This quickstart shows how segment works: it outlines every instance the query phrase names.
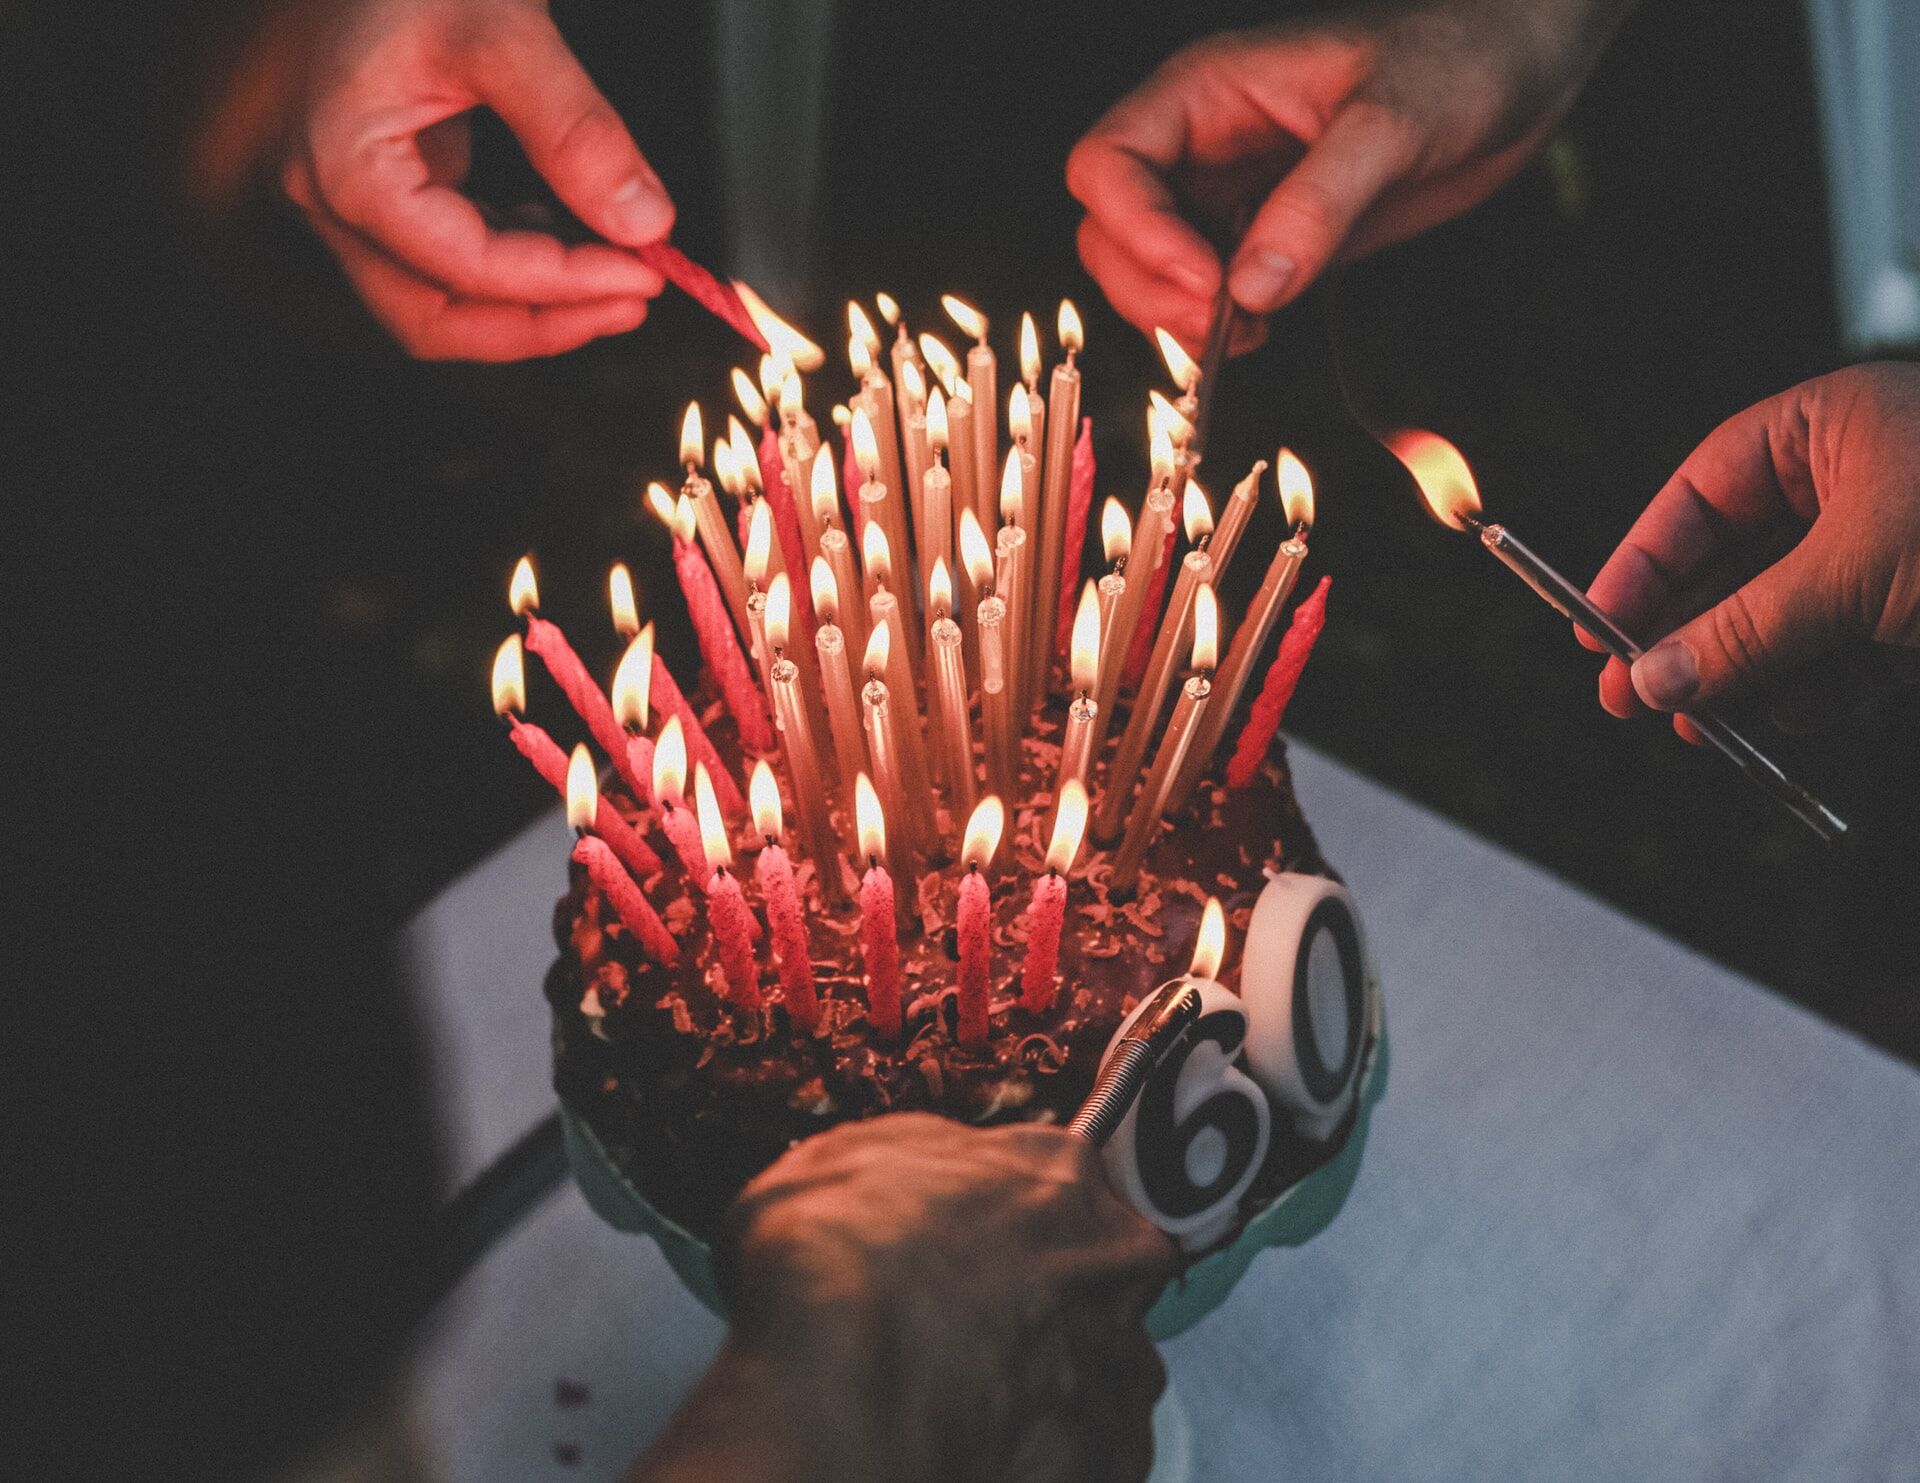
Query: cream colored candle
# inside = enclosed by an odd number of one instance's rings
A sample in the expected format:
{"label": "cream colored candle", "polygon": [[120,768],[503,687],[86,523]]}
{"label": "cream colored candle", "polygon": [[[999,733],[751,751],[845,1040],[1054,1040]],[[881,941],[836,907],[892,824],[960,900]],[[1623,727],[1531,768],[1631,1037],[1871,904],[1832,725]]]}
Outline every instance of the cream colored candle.
{"label": "cream colored candle", "polygon": [[836,839],[833,835],[825,779],[802,686],[802,668],[785,653],[790,634],[791,611],[788,578],[780,573],[769,593],[766,639],[773,658],[770,671],[770,683],[795,802],[823,891],[828,900],[843,905],[847,899]]}
{"label": "cream colored candle", "polygon": [[[997,464],[997,361],[986,339],[988,324],[987,317],[956,296],[943,295],[942,304],[961,331],[975,341],[966,358],[967,378],[973,390],[976,476],[985,486]],[[977,496],[983,503],[990,493],[990,488]]]}
{"label": "cream colored candle", "polygon": [[1172,451],[1168,447],[1164,464],[1156,457],[1156,484],[1147,496],[1139,522],[1134,527],[1126,569],[1126,585],[1117,604],[1112,625],[1103,637],[1100,685],[1096,694],[1102,713],[1096,722],[1095,751],[1097,755],[1111,718],[1132,637],[1160,562],[1176,499],[1165,480],[1170,477]]}
{"label": "cream colored candle", "polygon": [[922,567],[930,574],[937,562],[945,562],[951,571],[953,560],[953,523],[952,480],[944,462],[949,434],[946,400],[937,386],[930,393],[926,419],[929,464],[922,479],[925,519],[921,537],[920,558]]}
{"label": "cream colored candle", "polygon": [[1216,589],[1223,584],[1229,564],[1258,502],[1260,480],[1268,465],[1265,460],[1258,460],[1243,479],[1236,485],[1228,499],[1207,549],[1213,558]]}
{"label": "cream colored candle", "polygon": [[904,366],[900,412],[903,457],[906,465],[906,483],[914,541],[914,555],[923,570],[928,569],[923,547],[926,539],[925,473],[931,461],[930,444],[926,418],[927,406],[926,388],[917,365]]}
{"label": "cream colored candle", "polygon": [[680,453],[687,477],[682,491],[693,507],[700,540],[741,635],[750,633],[746,604],[748,588],[736,539],[712,485],[700,472],[703,449],[703,432],[698,402],[689,404],[682,426]]}
{"label": "cream colored candle", "polygon": [[851,801],[854,776],[866,765],[865,748],[851,666],[843,632],[836,624],[822,620],[816,630],[816,653],[820,666],[837,767],[845,800]]}
{"label": "cream colored candle", "polygon": [[1017,776],[1017,739],[1013,733],[1011,705],[1004,654],[1003,629],[1005,606],[1003,600],[989,591],[978,604],[976,615],[980,651],[982,704],[987,748],[988,778],[994,792],[1012,797]]}
{"label": "cream colored candle", "polygon": [[931,634],[930,659],[934,693],[940,698],[941,740],[946,759],[947,795],[950,813],[957,822],[973,809],[977,793],[972,750],[972,727],[964,675],[962,629],[950,616],[937,618]]}
{"label": "cream colored candle", "polygon": [[895,594],[882,586],[869,600],[870,630],[865,667],[868,673],[885,679],[891,694],[891,715],[906,806],[900,822],[909,829],[916,848],[924,855],[934,852],[937,831],[913,670],[901,640],[907,624]]}
{"label": "cream colored candle", "polygon": [[[1062,581],[1073,577],[1062,572],[1072,450],[1078,433],[1081,379],[1074,359],[1084,343],[1079,316],[1070,301],[1062,299],[1058,316],[1059,339],[1066,359],[1053,370],[1049,383],[1045,428],[1038,563],[1040,582],[1036,611],[1044,615],[1059,612]],[[1055,635],[1044,622],[1035,627],[1035,670],[1042,685],[1048,683],[1054,655],[1050,652]]]}
{"label": "cream colored candle", "polygon": [[[1092,745],[1097,706],[1092,694],[1098,676],[1100,614],[1097,589],[1092,581],[1084,585],[1073,626],[1070,647],[1070,671],[1074,697],[1068,708],[1056,786],[1056,796],[1070,778],[1086,784],[1090,775]],[[1115,773],[1110,778],[1108,792],[1116,791],[1114,779],[1122,775]]]}

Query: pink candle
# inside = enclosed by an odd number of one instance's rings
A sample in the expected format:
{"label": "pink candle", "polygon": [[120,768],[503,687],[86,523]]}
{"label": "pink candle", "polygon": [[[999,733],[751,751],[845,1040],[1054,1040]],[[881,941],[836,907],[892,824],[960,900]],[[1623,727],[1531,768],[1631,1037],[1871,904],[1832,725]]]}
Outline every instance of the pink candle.
{"label": "pink candle", "polygon": [[744,812],[745,802],[688,701],[656,650],[653,659],[651,694],[661,713],[680,720],[685,743],[693,760],[705,763],[714,777],[716,788],[724,808],[731,814]]}
{"label": "pink candle", "polygon": [[1084,418],[1072,454],[1054,647],[1055,654],[1067,653],[1075,610],[1075,597],[1090,513],[1096,469],[1090,434],[1091,418]]}
{"label": "pink candle", "polygon": [[[776,536],[784,567],[795,585],[794,598],[803,632],[810,641],[817,625],[807,584],[803,578],[809,568],[812,554],[807,548],[801,532],[795,492],[786,479],[784,466],[778,466],[779,478],[765,484],[765,497],[773,517]],[[776,447],[776,466],[779,461]]]}
{"label": "pink candle", "polygon": [[1330,577],[1323,576],[1313,592],[1297,607],[1243,727],[1226,770],[1227,785],[1235,789],[1247,787],[1266,754],[1324,625]]}
{"label": "pink candle", "polygon": [[856,780],[856,808],[860,849],[869,862],[860,890],[861,931],[867,985],[868,1017],[877,1035],[890,1039],[899,1036],[903,1026],[900,957],[895,919],[895,886],[882,863],[886,849],[885,824],[877,794],[863,771]]}
{"label": "pink candle", "polygon": [[612,688],[612,707],[616,722],[622,729],[626,741],[620,755],[624,763],[622,773],[639,804],[651,804],[653,745],[644,734],[649,723],[653,664],[653,629],[651,625],[634,635],[615,672]]}
{"label": "pink candle", "polygon": [[961,857],[968,869],[959,886],[957,921],[959,956],[958,1039],[962,1045],[983,1045],[988,1038],[990,1006],[989,979],[991,936],[991,899],[985,868],[996,853],[1004,826],[1004,809],[997,796],[988,795],[975,807],[965,833]]}
{"label": "pink candle", "polygon": [[738,726],[743,744],[756,752],[770,751],[775,743],[762,698],[755,686],[710,566],[691,539],[692,509],[683,498],[676,507],[676,537],[673,549],[674,563],[705,663],[719,685],[723,700]]}
{"label": "pink candle", "polygon": [[702,765],[695,770],[695,787],[698,830],[710,871],[706,886],[709,919],[728,991],[727,999],[744,1010],[758,1010],[763,1006],[753,948],[752,918],[737,880],[730,871],[731,850],[724,821],[707,771]]}
{"label": "pink candle", "polygon": [[587,835],[577,841],[572,858],[586,869],[595,886],[608,898],[623,926],[639,942],[649,958],[663,965],[672,966],[677,962],[678,952],[675,941],[631,877],[602,839]]}
{"label": "pink candle", "polygon": [[684,784],[687,762],[685,745],[678,717],[671,715],[663,727],[654,754],[652,773],[652,792],[658,808],[660,824],[690,881],[697,886],[703,886],[710,873],[697,819],[684,803]]}
{"label": "pink candle", "polygon": [[779,842],[783,823],[778,785],[765,760],[757,761],[750,785],[755,823],[766,842],[756,863],[756,877],[767,909],[784,1000],[797,1034],[811,1036],[819,1025],[820,1012],[810,960],[810,943],[790,857]]}
{"label": "pink candle", "polygon": [[1028,946],[1022,969],[1022,1006],[1031,1013],[1043,1013],[1052,1007],[1057,993],[1058,960],[1067,893],[1067,876],[1079,849],[1087,818],[1087,794],[1078,779],[1070,779],[1061,787],[1052,839],[1046,855],[1046,870],[1035,882],[1027,915]]}

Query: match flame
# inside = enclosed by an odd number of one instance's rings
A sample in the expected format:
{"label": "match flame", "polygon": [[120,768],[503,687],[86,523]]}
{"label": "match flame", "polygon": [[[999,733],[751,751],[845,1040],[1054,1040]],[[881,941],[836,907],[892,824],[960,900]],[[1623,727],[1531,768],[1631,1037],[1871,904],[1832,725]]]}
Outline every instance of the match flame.
{"label": "match flame", "polygon": [[853,448],[856,462],[865,480],[871,481],[876,478],[879,468],[879,458],[876,437],[870,420],[864,408],[854,408],[852,416],[849,435]]}
{"label": "match flame", "polygon": [[876,306],[884,321],[892,328],[900,324],[901,311],[897,302],[890,294],[880,292],[875,295]]}
{"label": "match flame", "polygon": [[530,556],[522,556],[514,567],[509,586],[509,600],[511,610],[515,616],[524,616],[537,610],[539,603],[538,588]]}
{"label": "match flame", "polygon": [[766,644],[777,656],[787,648],[790,638],[792,605],[790,581],[786,573],[781,572],[774,575],[766,594],[766,602],[763,620]]}
{"label": "match flame", "polygon": [[1476,481],[1468,464],[1456,446],[1439,435],[1425,430],[1407,429],[1389,435],[1385,444],[1412,474],[1431,513],[1444,524],[1456,530],[1466,530],[1479,515],[1482,507]]}
{"label": "match flame", "polygon": [[1203,581],[1197,588],[1194,595],[1194,630],[1191,660],[1193,669],[1209,675],[1217,667],[1219,622],[1217,600],[1212,583]]}
{"label": "match flame", "polygon": [[758,425],[765,425],[768,418],[768,406],[766,398],[748,375],[738,367],[731,371],[732,383],[737,400],[748,421]]}
{"label": "match flame", "polygon": [[909,360],[902,362],[899,375],[904,401],[909,408],[917,407],[925,402],[927,389],[924,377],[918,364]]}
{"label": "match flame", "polygon": [[503,640],[493,660],[490,684],[493,708],[501,716],[524,711],[526,703],[523,647],[521,637],[516,632]]}
{"label": "match flame", "polygon": [[1023,447],[1031,441],[1032,423],[1029,395],[1024,384],[1017,383],[1009,389],[1008,406],[1008,430],[1011,441],[1018,447]]}
{"label": "match flame", "polygon": [[645,498],[650,510],[666,527],[670,533],[676,533],[675,495],[660,481],[650,481],[647,486]]}
{"label": "match flame", "polygon": [[926,427],[931,448],[937,452],[945,452],[949,445],[949,425],[945,399],[940,388],[936,386],[931,392],[926,413]]}
{"label": "match flame", "polygon": [[645,732],[650,718],[650,694],[654,652],[654,631],[650,626],[632,639],[616,669],[612,686],[612,706],[617,723],[632,731]]}
{"label": "match flame", "polygon": [[1187,977],[1195,979],[1212,980],[1218,972],[1224,957],[1226,941],[1226,922],[1221,904],[1217,898],[1209,895],[1204,908],[1193,955]]}
{"label": "match flame", "polygon": [[890,623],[878,622],[871,628],[863,658],[863,672],[869,680],[884,680],[889,665],[891,648]]}
{"label": "match flame", "polygon": [[687,762],[687,750],[681,721],[678,715],[668,715],[655,744],[652,782],[654,798],[664,805],[683,805]]}
{"label": "match flame", "polygon": [[1315,511],[1312,479],[1304,464],[1289,450],[1283,448],[1277,453],[1276,478],[1283,509],[1290,524],[1311,526]]}
{"label": "match flame", "polygon": [[848,337],[848,354],[850,367],[855,380],[864,383],[873,370],[873,357],[865,342],[856,335]]}
{"label": "match flame", "polygon": [[864,346],[871,360],[879,355],[881,348],[881,341],[871,319],[856,301],[849,301],[847,308],[847,319],[851,335]]}
{"label": "match flame", "polygon": [[616,562],[609,571],[609,600],[613,625],[618,633],[629,638],[638,632],[637,606],[631,573],[625,563]]}
{"label": "match flame", "polygon": [[1019,342],[1019,351],[1022,379],[1030,386],[1037,383],[1041,369],[1041,363],[1038,332],[1032,314],[1028,312],[1022,314]]}
{"label": "match flame", "polygon": [[596,770],[589,751],[584,744],[576,744],[571,753],[566,778],[566,813],[569,826],[576,830],[583,831],[590,829],[597,817],[599,794]]}
{"label": "match flame", "polygon": [[769,842],[778,842],[783,832],[782,802],[776,778],[765,758],[756,760],[749,784],[749,803],[756,830]]}
{"label": "match flame", "polygon": [[789,366],[779,383],[778,402],[783,419],[797,418],[804,410],[804,394],[801,380],[798,371]]}
{"label": "match flame", "polygon": [[869,860],[877,863],[885,856],[886,842],[884,814],[877,794],[865,771],[857,772],[855,791],[856,831],[860,853]]}
{"label": "match flame", "polygon": [[744,487],[757,491],[763,488],[757,448],[746,428],[739,420],[729,414],[729,437],[734,459]]}
{"label": "match flame", "polygon": [[1084,347],[1084,332],[1079,314],[1071,300],[1063,299],[1058,310],[1057,323],[1058,338],[1065,352],[1070,356],[1078,354]]}
{"label": "match flame", "polygon": [[987,317],[965,301],[951,294],[944,294],[941,298],[942,306],[963,334],[984,345],[988,326]]}
{"label": "match flame", "polygon": [[1088,800],[1084,784],[1077,778],[1069,777],[1060,789],[1053,832],[1045,857],[1046,869],[1058,875],[1068,874],[1079,851],[1087,822]]}
{"label": "match flame", "polygon": [[824,557],[815,555],[810,570],[810,586],[813,608],[821,622],[838,624],[839,606],[837,584],[833,572]]}
{"label": "match flame", "polygon": [[764,587],[771,558],[772,544],[772,517],[769,501],[761,500],[754,503],[749,519],[748,537],[743,559],[744,572],[750,584],[756,587]]}
{"label": "match flame", "polygon": [[936,556],[928,580],[928,594],[930,610],[940,616],[951,615],[953,596],[951,576],[944,556]]}
{"label": "match flame", "polygon": [[1150,440],[1150,460],[1153,482],[1157,486],[1171,482],[1175,465],[1175,451],[1167,429],[1163,426],[1155,429]]}
{"label": "match flame", "polygon": [[1148,422],[1150,433],[1156,427],[1162,427],[1176,444],[1183,445],[1191,441],[1194,429],[1193,424],[1176,405],[1156,389],[1149,392],[1149,407]]}
{"label": "match flame", "polygon": [[868,519],[863,529],[861,542],[864,574],[880,585],[887,586],[891,576],[891,552],[886,533],[877,519]]}
{"label": "match flame", "polygon": [[839,502],[835,461],[830,450],[824,445],[816,451],[812,467],[810,498],[815,519],[822,524],[837,524],[839,516]]}
{"label": "match flame", "polygon": [[697,527],[697,521],[692,501],[683,494],[675,500],[672,529],[676,538],[683,542],[691,543],[695,538]]}
{"label": "match flame", "polygon": [[817,370],[825,363],[825,354],[822,349],[773,311],[751,287],[735,279],[733,285],[760,334],[775,355],[783,356],[797,367],[810,372]]}
{"label": "match flame", "polygon": [[1099,669],[1100,614],[1096,583],[1089,581],[1084,584],[1071,632],[1070,653],[1070,674],[1074,691],[1088,695],[1094,688]]}
{"label": "match flame", "polygon": [[1189,543],[1196,543],[1203,537],[1211,534],[1214,529],[1214,518],[1206,492],[1197,481],[1190,477],[1183,492],[1183,522],[1186,535]]}
{"label": "match flame", "polygon": [[961,380],[959,361],[949,347],[934,334],[925,331],[918,337],[922,355],[928,367],[950,395],[955,394],[956,383]]}
{"label": "match flame", "polygon": [[712,462],[716,481],[724,492],[736,497],[742,494],[739,473],[732,443],[726,437],[715,437]]}
{"label": "match flame", "polygon": [[974,510],[970,507],[964,507],[960,515],[959,538],[961,562],[975,588],[983,592],[991,586],[994,566],[992,552]]}
{"label": "match flame", "polygon": [[964,831],[961,858],[963,865],[980,869],[986,868],[997,850],[1004,830],[1005,809],[998,796],[990,793],[980,799],[973,810]]}
{"label": "match flame", "polygon": [[1164,329],[1155,327],[1154,334],[1170,376],[1183,393],[1190,394],[1195,390],[1201,374],[1201,368],[1174,337]]}
{"label": "match flame", "polygon": [[1110,496],[1104,502],[1101,519],[1102,550],[1110,567],[1129,555],[1132,538],[1132,521],[1127,511],[1117,498]]}
{"label": "match flame", "polygon": [[690,469],[697,468],[701,462],[704,438],[703,421],[698,402],[690,402],[683,418],[680,440],[680,462]]}
{"label": "match flame", "polygon": [[732,862],[732,854],[725,821],[720,809],[712,780],[703,761],[695,766],[695,805],[705,858],[709,866],[716,872],[726,869]]}
{"label": "match flame", "polygon": [[757,370],[759,387],[764,399],[771,404],[777,400],[783,381],[792,368],[791,363],[781,356],[771,353],[761,355]]}

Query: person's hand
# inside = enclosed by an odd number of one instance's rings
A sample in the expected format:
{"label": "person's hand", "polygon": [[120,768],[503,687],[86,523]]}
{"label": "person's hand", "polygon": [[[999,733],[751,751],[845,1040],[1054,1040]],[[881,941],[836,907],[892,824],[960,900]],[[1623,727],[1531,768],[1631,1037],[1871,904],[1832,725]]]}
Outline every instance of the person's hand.
{"label": "person's hand", "polygon": [[[801,1143],[742,1191],[718,1251],[722,1286],[733,1327],[717,1373],[719,1392],[678,1417],[645,1478],[736,1476],[743,1454],[780,1462],[766,1476],[832,1479],[1120,1480],[1143,1477],[1151,1459],[1150,1414],[1165,1377],[1141,1320],[1176,1264],[1172,1244],[1111,1191],[1094,1147],[1062,1129],[1027,1124],[982,1131],[926,1114],[902,1114],[843,1125]],[[724,1456],[698,1440],[720,1427],[734,1427],[734,1448]]]}
{"label": "person's hand", "polygon": [[[321,46],[282,175],[283,187],[336,256],[373,315],[415,356],[499,361],[554,354],[639,325],[663,284],[660,275],[627,250],[664,239],[675,220],[673,206],[621,121],[567,47],[541,0],[363,0],[345,10]],[[484,104],[500,115],[555,193],[586,225],[613,244],[567,245],[543,231],[498,229],[461,190],[470,159],[469,111]]]}
{"label": "person's hand", "polygon": [[[1839,718],[1892,685],[1920,678],[1920,366],[1884,364],[1856,367],[1810,381],[1736,415],[1713,432],[1659,492],[1595,580],[1588,595],[1641,643],[1661,639],[1631,667],[1611,659],[1600,677],[1600,701],[1614,715],[1702,708],[1749,695],[1765,696],[1782,728],[1802,731]],[[1683,718],[1675,728],[1697,740]]]}
{"label": "person's hand", "polygon": [[[1412,4],[1366,4],[1342,13],[1204,39],[1173,57],[1094,125],[1067,160],[1067,185],[1088,212],[1078,233],[1082,260],[1119,312],[1144,331],[1160,325],[1192,346],[1202,341],[1222,266],[1196,219],[1223,233],[1248,209],[1258,207],[1229,267],[1228,287],[1244,312],[1261,317],[1293,300],[1328,264],[1410,236],[1479,202],[1514,174],[1565,110],[1630,0],[1420,0]],[[1257,343],[1263,331],[1256,318],[1240,343]]]}

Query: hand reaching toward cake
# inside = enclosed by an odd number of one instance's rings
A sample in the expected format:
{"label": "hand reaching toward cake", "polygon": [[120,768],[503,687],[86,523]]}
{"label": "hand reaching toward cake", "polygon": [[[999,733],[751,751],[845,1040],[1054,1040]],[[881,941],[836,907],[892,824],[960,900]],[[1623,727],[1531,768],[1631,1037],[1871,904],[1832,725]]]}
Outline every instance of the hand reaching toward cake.
{"label": "hand reaching toward cake", "polygon": [[1174,1268],[1174,1247],[1111,1192],[1092,1145],[1057,1128],[1032,1124],[978,1130],[925,1114],[900,1114],[836,1127],[797,1146],[745,1188],[732,1213],[720,1257],[733,1328],[716,1364],[635,1474],[636,1480],[765,1478],[1122,1479],[1143,1477],[1151,1456],[1149,1418],[1164,1375],[1141,1320]]}
{"label": "hand reaching toward cake", "polygon": [[[410,353],[421,358],[501,361],[562,353],[590,340],[636,328],[662,286],[661,274],[627,250],[663,241],[674,222],[674,206],[622,123],[567,46],[541,0],[366,0],[344,9],[317,54],[282,178],[284,188],[337,258],[365,304]],[[568,245],[544,231],[500,229],[460,188],[470,165],[469,111],[483,105],[499,113],[559,198],[608,243]]]}
{"label": "hand reaching toward cake", "polygon": [[[1631,667],[1610,660],[1599,681],[1602,704],[1615,715],[1705,707],[1752,694],[1765,695],[1783,729],[1811,729],[1894,685],[1920,677],[1920,367],[1886,364],[1851,368],[1803,384],[1738,414],[1712,433],[1659,492],[1597,577],[1589,596],[1643,643],[1665,636]],[[1692,739],[1684,718],[1675,727]]]}
{"label": "hand reaching toward cake", "polygon": [[1480,202],[1516,172],[1566,108],[1631,0],[1427,0],[1411,5],[1356,7],[1343,13],[1209,38],[1179,53],[1095,124],[1067,161],[1067,185],[1089,212],[1079,229],[1082,260],[1121,314],[1143,330],[1162,325],[1191,345],[1202,341],[1223,265],[1193,217],[1223,228],[1246,210],[1256,213],[1227,270],[1231,295],[1247,314],[1266,315],[1294,299],[1329,263],[1409,237]]}

